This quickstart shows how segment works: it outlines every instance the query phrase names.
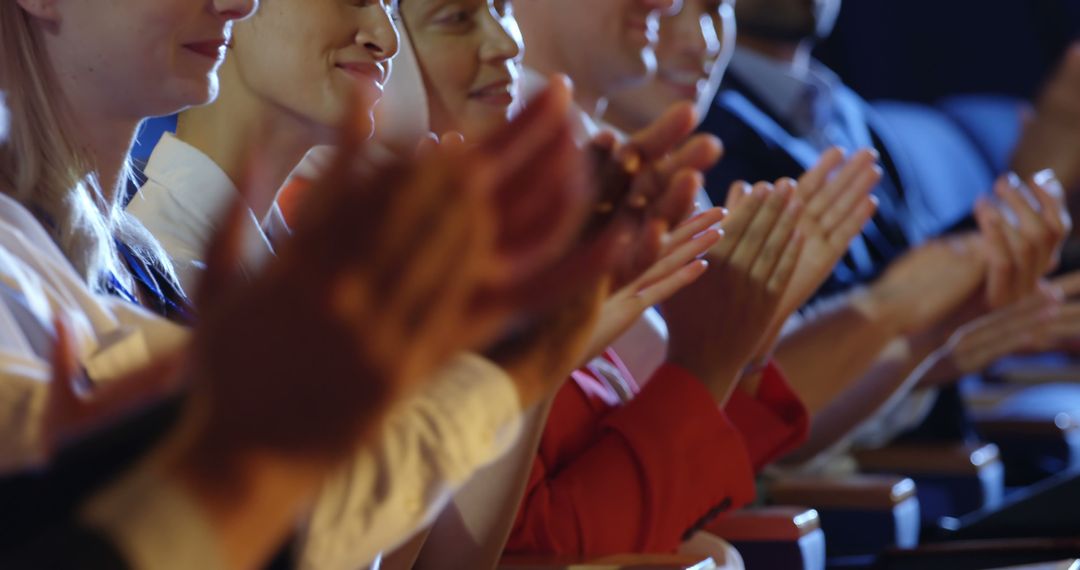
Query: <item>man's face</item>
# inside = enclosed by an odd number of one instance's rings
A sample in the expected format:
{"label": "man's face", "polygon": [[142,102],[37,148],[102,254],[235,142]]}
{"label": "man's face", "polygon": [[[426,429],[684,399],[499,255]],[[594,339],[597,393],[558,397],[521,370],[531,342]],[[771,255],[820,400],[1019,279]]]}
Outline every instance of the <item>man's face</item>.
{"label": "man's face", "polygon": [[798,41],[809,39],[824,38],[831,34],[842,0],[739,0],[736,4],[736,16],[741,32],[747,35],[779,40]]}
{"label": "man's face", "polygon": [[[544,63],[568,74],[580,88],[586,89],[601,97],[645,80],[655,67],[654,47],[658,39],[660,15],[674,5],[677,0],[526,0],[515,4],[525,37],[527,63],[533,42],[549,48],[539,50],[538,57],[556,57],[558,61]],[[542,30],[533,20],[537,15],[536,22],[545,22]]]}

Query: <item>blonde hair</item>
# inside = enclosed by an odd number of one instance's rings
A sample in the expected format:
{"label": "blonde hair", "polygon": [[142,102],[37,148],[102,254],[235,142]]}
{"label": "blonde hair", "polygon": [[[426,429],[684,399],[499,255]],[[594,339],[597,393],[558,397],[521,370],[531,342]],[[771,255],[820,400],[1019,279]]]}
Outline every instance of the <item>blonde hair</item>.
{"label": "blonde hair", "polygon": [[[102,290],[106,273],[110,272],[131,285],[120,261],[115,239],[123,240],[145,261],[161,268],[166,276],[173,278],[172,267],[160,246],[139,223],[125,213],[123,206],[124,192],[115,192],[115,199],[107,200],[96,174],[97,169],[91,157],[70,138],[73,123],[35,22],[15,1],[0,1],[0,89],[5,90],[10,116],[8,143],[0,147],[0,191],[10,195],[29,209],[43,224],[76,269],[93,289]],[[121,181],[130,176],[130,169],[125,168]]]}

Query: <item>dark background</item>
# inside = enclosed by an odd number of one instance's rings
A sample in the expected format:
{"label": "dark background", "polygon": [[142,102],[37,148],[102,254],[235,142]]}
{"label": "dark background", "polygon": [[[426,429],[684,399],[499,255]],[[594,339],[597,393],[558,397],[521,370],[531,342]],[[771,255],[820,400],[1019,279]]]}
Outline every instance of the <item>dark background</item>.
{"label": "dark background", "polygon": [[868,99],[893,99],[930,102],[947,95],[974,93],[992,93],[1031,98],[1072,41],[1080,38],[1080,0],[845,0],[834,34],[818,48],[818,56],[858,92]]}

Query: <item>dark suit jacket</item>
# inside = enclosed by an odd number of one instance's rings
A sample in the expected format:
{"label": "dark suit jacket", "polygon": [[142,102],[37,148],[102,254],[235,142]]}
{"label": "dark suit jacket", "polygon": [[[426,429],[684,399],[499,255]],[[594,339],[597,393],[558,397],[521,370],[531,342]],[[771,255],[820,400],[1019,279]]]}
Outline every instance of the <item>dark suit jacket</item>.
{"label": "dark suit jacket", "polygon": [[[732,183],[743,180],[751,183],[764,180],[773,181],[783,177],[798,178],[817,161],[819,154],[811,145],[793,134],[795,130],[784,120],[773,114],[765,104],[734,74],[730,73],[699,130],[719,136],[725,145],[725,156],[716,167],[706,174],[706,188],[715,203],[722,204]],[[819,292],[819,296],[834,294],[874,279],[913,242],[920,239],[918,227],[910,215],[907,201],[908,179],[882,136],[876,115],[866,102],[846,88],[836,89],[837,103],[841,106],[855,106],[866,118],[875,147],[880,154],[884,173],[884,182],[873,191],[882,203],[879,211],[852,245],[848,253]]]}
{"label": "dark suit jacket", "polygon": [[[924,141],[919,132],[898,133],[896,122],[888,122],[860,96],[842,85],[833,90],[839,110],[864,117],[884,172],[883,181],[873,192],[880,202],[879,210],[852,244],[847,254],[815,295],[815,300],[840,294],[856,286],[871,282],[883,273],[890,263],[912,246],[936,234],[972,226],[970,215],[965,211],[958,220],[952,213],[945,215],[930,206],[929,193],[944,191],[940,186],[930,187],[939,174],[924,171],[926,165],[912,159],[904,147],[914,139],[923,144],[935,144],[934,140]],[[722,204],[732,183],[741,180],[752,182],[790,177],[796,179],[817,161],[819,154],[810,144],[798,138],[793,127],[777,115],[734,73],[729,73],[700,130],[720,137],[725,147],[725,157],[706,175],[706,188],[715,203]],[[924,426],[912,433],[922,439],[972,438],[973,432],[956,389],[946,388]],[[979,154],[973,145],[970,152]]]}

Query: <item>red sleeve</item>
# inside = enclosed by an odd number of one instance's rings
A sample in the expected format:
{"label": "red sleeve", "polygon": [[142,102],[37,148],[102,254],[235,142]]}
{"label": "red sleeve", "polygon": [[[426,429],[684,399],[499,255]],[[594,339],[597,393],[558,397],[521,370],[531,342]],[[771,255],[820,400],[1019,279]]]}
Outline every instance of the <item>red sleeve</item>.
{"label": "red sleeve", "polygon": [[[726,509],[739,507],[754,499],[754,473],[741,435],[732,425],[701,382],[677,366],[664,365],[635,399],[618,408],[601,407],[572,381],[563,388],[577,393],[559,395],[551,414],[506,551],[516,554],[600,555],[622,553],[675,551],[687,530]],[[584,408],[598,428],[588,445],[567,445],[553,440],[574,438],[565,432]]]}
{"label": "red sleeve", "polygon": [[728,417],[744,437],[755,472],[801,445],[807,437],[809,426],[809,414],[802,402],[791,388],[778,366],[771,362],[763,372],[756,398],[740,389],[735,390],[725,409]]}

